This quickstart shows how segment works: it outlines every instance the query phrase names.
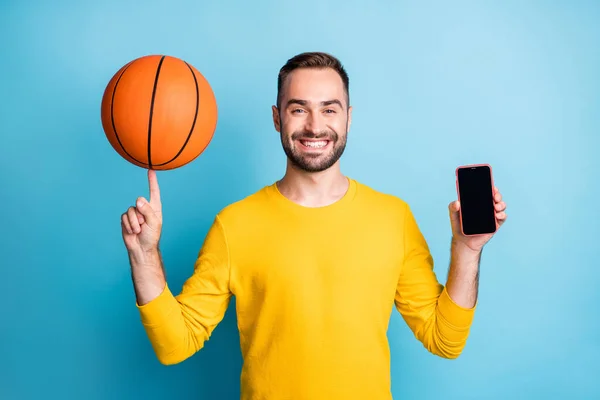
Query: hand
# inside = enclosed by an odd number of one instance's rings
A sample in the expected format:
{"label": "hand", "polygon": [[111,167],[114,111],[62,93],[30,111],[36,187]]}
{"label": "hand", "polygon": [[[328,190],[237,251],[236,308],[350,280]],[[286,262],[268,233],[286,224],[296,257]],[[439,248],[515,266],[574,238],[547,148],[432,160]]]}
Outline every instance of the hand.
{"label": "hand", "polygon": [[[492,238],[495,233],[470,236],[464,235],[461,230],[459,213],[460,207],[459,201],[454,201],[449,204],[449,211],[453,236],[453,240],[459,244],[464,244],[470,249],[477,252],[481,251],[485,244]],[[493,191],[494,204],[496,220],[496,232],[506,220],[507,216],[505,211],[506,209],[506,205],[504,201],[502,201],[502,196],[497,187],[494,186]]]}
{"label": "hand", "polygon": [[136,206],[131,206],[121,217],[121,223],[123,239],[127,249],[130,252],[149,251],[157,248],[161,234],[162,222],[162,208],[159,188],[155,170],[148,170],[148,175],[150,194],[150,200],[148,201],[143,197],[139,197],[136,202]]}

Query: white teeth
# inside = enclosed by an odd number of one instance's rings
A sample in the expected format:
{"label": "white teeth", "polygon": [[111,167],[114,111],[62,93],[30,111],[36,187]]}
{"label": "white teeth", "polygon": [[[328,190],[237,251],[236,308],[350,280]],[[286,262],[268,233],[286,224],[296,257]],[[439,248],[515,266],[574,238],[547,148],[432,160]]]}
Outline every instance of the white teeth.
{"label": "white teeth", "polygon": [[307,147],[316,148],[321,148],[327,145],[327,141],[302,141],[301,143],[305,146]]}

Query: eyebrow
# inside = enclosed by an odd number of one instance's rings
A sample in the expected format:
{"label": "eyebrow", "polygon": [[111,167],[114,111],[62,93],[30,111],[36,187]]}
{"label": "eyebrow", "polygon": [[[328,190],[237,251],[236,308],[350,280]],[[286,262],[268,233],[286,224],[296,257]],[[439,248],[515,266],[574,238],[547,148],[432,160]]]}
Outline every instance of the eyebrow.
{"label": "eyebrow", "polygon": [[[343,106],[340,100],[336,99],[331,99],[333,100],[329,100],[320,102],[321,107],[322,106],[328,106],[333,104],[337,104],[339,107],[343,109]],[[299,99],[290,99],[287,103],[288,108],[291,104],[296,104],[300,105],[305,106],[308,104],[308,101]]]}

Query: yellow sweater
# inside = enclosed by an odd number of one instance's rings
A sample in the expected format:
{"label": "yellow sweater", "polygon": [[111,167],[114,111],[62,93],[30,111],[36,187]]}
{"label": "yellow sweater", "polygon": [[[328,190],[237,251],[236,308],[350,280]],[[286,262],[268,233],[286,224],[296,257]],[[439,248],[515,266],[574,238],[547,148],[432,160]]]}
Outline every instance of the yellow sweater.
{"label": "yellow sweater", "polygon": [[465,309],[453,302],[434,274],[432,260],[428,247],[406,202],[350,179],[350,186],[344,198],[329,206],[313,208],[300,206],[284,197],[274,183],[225,208],[217,215],[200,251],[193,274],[185,283],[180,294],[174,297],[167,284],[159,296],[147,304],[138,307],[143,325],[159,360],[164,364],[179,363],[200,350],[224,316],[231,296],[235,296],[243,363],[241,382],[241,400],[376,400],[391,399],[390,354],[386,335],[391,312],[395,306],[417,338],[432,353],[449,358],[457,357],[465,345],[475,309]]}

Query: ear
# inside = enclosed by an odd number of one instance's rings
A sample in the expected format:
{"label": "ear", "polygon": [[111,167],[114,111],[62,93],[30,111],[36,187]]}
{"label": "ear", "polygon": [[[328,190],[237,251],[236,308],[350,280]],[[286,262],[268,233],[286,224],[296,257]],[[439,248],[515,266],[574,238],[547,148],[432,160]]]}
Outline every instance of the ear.
{"label": "ear", "polygon": [[281,130],[281,122],[280,120],[278,108],[274,105],[272,107],[272,114],[274,126],[277,132],[280,132]]}
{"label": "ear", "polygon": [[352,113],[353,107],[351,106],[349,106],[348,110],[348,114],[347,129],[349,132],[351,124],[352,120]]}

